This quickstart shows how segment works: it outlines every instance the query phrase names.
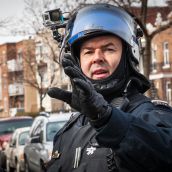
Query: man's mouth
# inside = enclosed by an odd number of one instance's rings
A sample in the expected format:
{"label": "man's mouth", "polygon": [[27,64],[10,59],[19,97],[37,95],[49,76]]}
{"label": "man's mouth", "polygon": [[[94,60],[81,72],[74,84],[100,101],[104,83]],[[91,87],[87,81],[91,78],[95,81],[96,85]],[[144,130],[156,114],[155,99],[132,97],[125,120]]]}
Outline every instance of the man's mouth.
{"label": "man's mouth", "polygon": [[101,79],[106,78],[110,75],[109,74],[108,70],[100,69],[93,71],[92,75],[93,77],[93,79]]}

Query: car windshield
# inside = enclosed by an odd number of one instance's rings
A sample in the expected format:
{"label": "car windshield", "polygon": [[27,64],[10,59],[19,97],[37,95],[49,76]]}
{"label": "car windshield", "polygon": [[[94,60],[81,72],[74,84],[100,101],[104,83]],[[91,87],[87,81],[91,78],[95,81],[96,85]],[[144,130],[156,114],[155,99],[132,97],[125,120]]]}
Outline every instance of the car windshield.
{"label": "car windshield", "polygon": [[22,132],[19,137],[19,143],[18,141],[19,145],[25,145],[26,139],[27,139],[29,135],[29,131],[24,131],[26,132]]}
{"label": "car windshield", "polygon": [[63,127],[66,122],[67,121],[58,121],[56,122],[51,122],[47,123],[47,127],[46,131],[47,129],[46,136],[46,140],[49,141],[53,141],[53,139],[55,135],[57,132],[58,131]]}
{"label": "car windshield", "polygon": [[33,121],[32,119],[16,119],[18,120],[14,119],[16,120],[1,121],[0,124],[0,135],[13,133],[15,129],[24,127],[31,126],[31,125]]}

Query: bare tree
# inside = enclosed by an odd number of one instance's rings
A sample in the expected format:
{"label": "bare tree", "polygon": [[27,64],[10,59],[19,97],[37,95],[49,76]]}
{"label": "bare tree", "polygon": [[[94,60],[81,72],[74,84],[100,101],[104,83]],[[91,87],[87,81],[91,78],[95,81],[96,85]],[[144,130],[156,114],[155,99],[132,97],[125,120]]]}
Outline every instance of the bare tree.
{"label": "bare tree", "polygon": [[12,24],[12,21],[8,18],[3,18],[1,19],[0,20],[0,35],[4,36],[8,35],[9,28]]}
{"label": "bare tree", "polygon": [[9,21],[6,19],[1,19],[0,22],[0,28],[3,28],[7,26],[5,25],[7,25]]}
{"label": "bare tree", "polygon": [[[25,66],[25,70],[27,71],[22,79],[25,84],[35,88],[38,92],[39,93],[40,105],[40,110],[43,110],[43,99],[45,98],[47,90],[50,87],[57,85],[57,79],[55,76],[57,72],[55,71],[59,70],[59,65],[58,56],[59,48],[56,41],[52,38],[51,31],[45,28],[44,29],[42,17],[43,12],[51,8],[49,7],[53,4],[51,0],[25,0],[25,7],[26,5],[24,16],[22,22],[25,25],[19,33],[27,33],[32,34],[30,35],[34,37],[34,42],[31,43],[33,44],[28,44],[27,46],[27,50],[23,56],[23,63]],[[51,72],[48,71],[48,66],[52,67],[51,68]]]}
{"label": "bare tree", "polygon": [[35,44],[34,40],[27,40],[27,46],[25,46],[25,50],[24,50],[22,55],[23,59],[23,64],[24,72],[23,77],[19,78],[21,80],[17,82],[24,82],[24,84],[34,88],[38,91],[40,100],[40,111],[44,110],[43,104],[42,102],[46,95],[47,89],[53,85],[55,85],[57,84],[57,80],[55,79],[55,75],[57,68],[56,66],[52,67],[51,68],[51,73],[48,72],[48,67],[47,65],[52,65],[52,61],[50,64],[48,64],[44,58],[48,59],[46,58],[50,57],[44,53],[44,51],[38,53],[40,54],[35,54]]}

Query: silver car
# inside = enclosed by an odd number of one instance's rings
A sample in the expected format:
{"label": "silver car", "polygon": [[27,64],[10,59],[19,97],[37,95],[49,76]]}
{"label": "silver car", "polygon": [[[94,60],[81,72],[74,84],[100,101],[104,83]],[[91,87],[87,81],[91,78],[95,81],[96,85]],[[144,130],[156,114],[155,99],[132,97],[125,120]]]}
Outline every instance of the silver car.
{"label": "silver car", "polygon": [[24,149],[24,154],[25,170],[26,172],[30,171],[35,172],[39,172],[43,171],[43,167],[46,162],[50,160],[52,152],[53,146],[53,140],[54,136],[64,125],[69,119],[71,115],[71,113],[64,113],[54,114],[50,115],[45,113],[44,115],[39,115],[41,116],[36,117],[31,127],[29,138]]}
{"label": "silver car", "polygon": [[15,170],[17,172],[24,171],[24,156],[23,154],[25,142],[29,134],[30,127],[25,127],[23,128],[19,128],[15,130],[7,147],[6,148],[5,152],[6,154],[6,164],[7,172],[10,172]]}

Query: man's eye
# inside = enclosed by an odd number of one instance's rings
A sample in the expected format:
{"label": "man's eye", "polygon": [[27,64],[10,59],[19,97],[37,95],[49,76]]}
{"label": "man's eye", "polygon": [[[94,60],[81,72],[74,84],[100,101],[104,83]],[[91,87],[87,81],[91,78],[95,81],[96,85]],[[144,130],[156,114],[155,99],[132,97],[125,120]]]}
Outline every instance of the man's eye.
{"label": "man's eye", "polygon": [[92,54],[94,52],[90,51],[87,51],[83,54]]}
{"label": "man's eye", "polygon": [[116,50],[113,48],[107,48],[106,51],[109,51],[114,52]]}

